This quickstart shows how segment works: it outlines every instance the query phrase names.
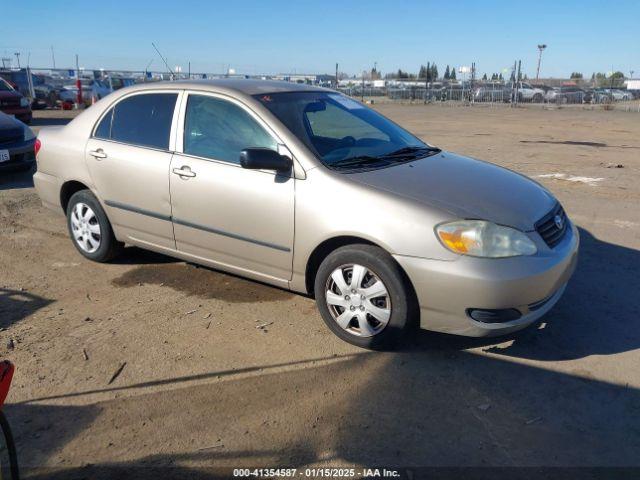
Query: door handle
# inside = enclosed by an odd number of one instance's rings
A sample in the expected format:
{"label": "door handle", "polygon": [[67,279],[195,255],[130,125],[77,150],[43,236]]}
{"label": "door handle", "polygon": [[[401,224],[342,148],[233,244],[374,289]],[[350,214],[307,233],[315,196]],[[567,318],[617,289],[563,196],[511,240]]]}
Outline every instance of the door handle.
{"label": "door handle", "polygon": [[97,159],[102,159],[107,158],[107,154],[102,150],[104,149],[98,148],[100,149],[89,151],[89,153],[90,155]]}
{"label": "door handle", "polygon": [[191,178],[196,176],[196,173],[191,170],[190,167],[185,165],[180,168],[175,168],[171,171],[182,178],[187,177]]}

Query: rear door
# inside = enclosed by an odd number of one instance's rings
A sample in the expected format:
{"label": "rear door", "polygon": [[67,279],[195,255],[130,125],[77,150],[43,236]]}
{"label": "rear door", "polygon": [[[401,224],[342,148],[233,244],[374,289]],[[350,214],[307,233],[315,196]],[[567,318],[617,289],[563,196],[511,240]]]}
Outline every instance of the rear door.
{"label": "rear door", "polygon": [[209,93],[185,93],[176,144],[176,152],[171,163],[170,186],[176,246],[178,250],[221,267],[250,277],[280,283],[285,286],[291,275],[294,232],[294,174],[284,175],[269,171],[243,169],[239,163],[239,153],[244,148],[259,147],[280,150],[283,146],[274,133],[253,111],[235,99]]}
{"label": "rear door", "polygon": [[172,155],[171,140],[172,130],[175,131],[174,114],[177,110],[179,91],[139,92],[126,96],[107,111],[99,121],[86,147],[86,161],[95,187],[110,220],[121,237],[152,246],[176,249],[171,220],[171,206],[169,192],[169,169]]}

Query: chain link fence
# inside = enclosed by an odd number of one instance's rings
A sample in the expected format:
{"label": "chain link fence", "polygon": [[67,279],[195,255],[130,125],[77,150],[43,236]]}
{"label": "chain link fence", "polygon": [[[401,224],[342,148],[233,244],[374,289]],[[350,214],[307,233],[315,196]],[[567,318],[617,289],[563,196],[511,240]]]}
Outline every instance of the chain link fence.
{"label": "chain link fence", "polygon": [[[428,82],[416,79],[408,81],[395,80],[385,81],[379,80],[374,82],[357,80],[345,86],[338,86],[337,90],[349,96],[368,102],[397,102],[437,104],[454,106],[461,105],[479,105],[493,107],[527,105],[563,107],[573,105],[640,112],[640,90],[633,91],[620,88],[595,88],[573,85],[550,86],[532,81],[515,82],[466,80],[460,81]],[[78,96],[78,71],[71,69],[47,69],[24,68],[20,69],[0,69],[0,76],[31,101],[33,108],[58,108],[69,103],[76,103]],[[171,72],[81,70],[80,75],[82,103],[89,104],[120,88],[139,83],[167,80],[219,78],[230,76],[222,74]],[[310,80],[313,76],[307,76],[306,83],[334,86],[332,78],[314,82]],[[290,77],[264,75],[251,78],[286,78]],[[235,74],[236,78],[246,78]]]}
{"label": "chain link fence", "polygon": [[377,102],[396,102],[440,104],[453,106],[460,105],[510,106],[531,105],[554,107],[559,108],[570,105],[599,106],[604,109],[615,109],[640,112],[640,91],[631,91],[624,89],[598,88],[588,89],[571,86],[551,87],[543,85],[535,85],[525,82],[511,83],[483,82],[450,84],[446,85],[418,84],[407,82],[407,86],[397,85],[382,87],[338,87],[339,92],[364,101]]}

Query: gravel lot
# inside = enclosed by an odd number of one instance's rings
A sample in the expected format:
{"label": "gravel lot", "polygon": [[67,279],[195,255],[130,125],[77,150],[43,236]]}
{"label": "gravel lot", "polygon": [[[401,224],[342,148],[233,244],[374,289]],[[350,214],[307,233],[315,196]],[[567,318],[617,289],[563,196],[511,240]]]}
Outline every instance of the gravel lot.
{"label": "gravel lot", "polygon": [[[480,341],[419,332],[399,353],[370,353],[340,342],[325,328],[312,299],[133,248],[114,263],[103,265],[84,261],[68,239],[64,219],[41,206],[28,174],[5,175],[0,180],[0,354],[16,363],[17,370],[6,411],[17,438],[20,457],[32,478],[92,478],[124,472],[152,477],[153,467],[173,466],[173,472],[186,477],[208,466],[403,465],[458,466],[640,466],[640,114],[616,111],[554,110],[381,104],[376,108],[430,143],[514,169],[540,181],[556,194],[581,230],[581,263],[562,300],[539,326],[507,338]],[[63,123],[75,112],[36,112],[35,127]]]}

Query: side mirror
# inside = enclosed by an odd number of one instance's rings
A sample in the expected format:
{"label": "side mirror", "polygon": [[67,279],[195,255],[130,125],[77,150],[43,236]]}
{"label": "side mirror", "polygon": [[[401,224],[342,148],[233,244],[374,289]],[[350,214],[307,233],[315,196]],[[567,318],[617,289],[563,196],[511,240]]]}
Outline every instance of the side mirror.
{"label": "side mirror", "polygon": [[240,163],[243,168],[250,169],[255,169],[274,170],[280,173],[290,171],[292,166],[292,162],[290,158],[281,155],[274,150],[263,148],[249,148],[241,151],[240,154]]}

